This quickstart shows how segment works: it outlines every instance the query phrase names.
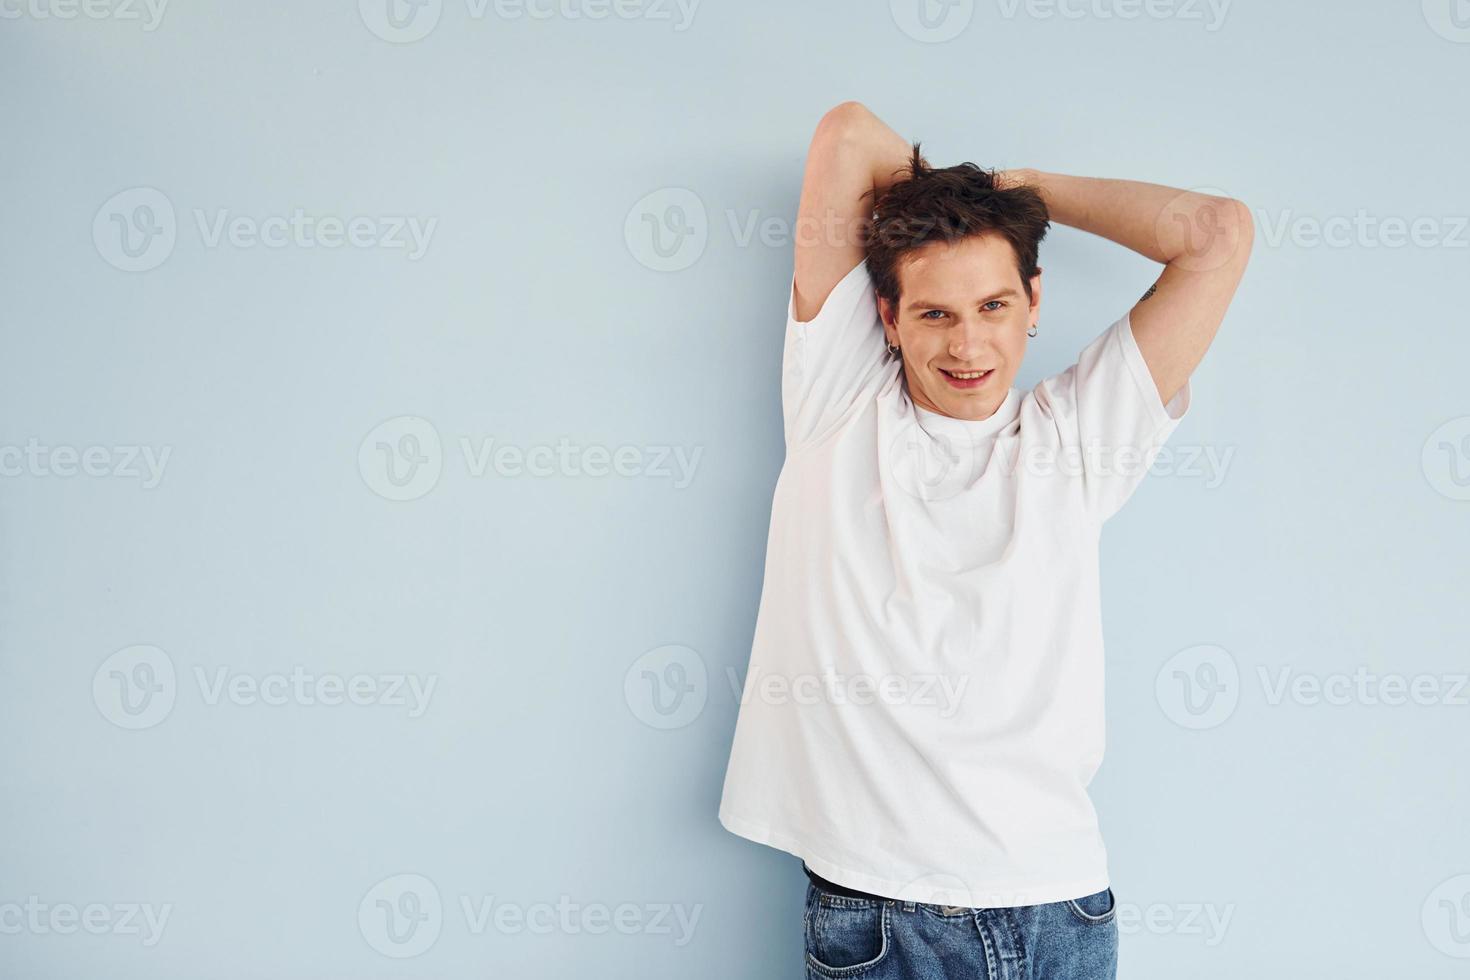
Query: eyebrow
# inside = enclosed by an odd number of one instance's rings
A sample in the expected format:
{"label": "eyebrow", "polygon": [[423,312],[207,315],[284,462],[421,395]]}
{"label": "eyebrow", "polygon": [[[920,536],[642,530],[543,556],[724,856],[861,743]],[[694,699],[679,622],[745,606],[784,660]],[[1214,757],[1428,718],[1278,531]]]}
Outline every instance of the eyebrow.
{"label": "eyebrow", "polygon": [[[905,310],[926,309],[947,309],[946,304],[924,300],[915,300],[905,304]],[[978,300],[980,304],[996,299],[1021,296],[1020,291],[1011,286]]]}

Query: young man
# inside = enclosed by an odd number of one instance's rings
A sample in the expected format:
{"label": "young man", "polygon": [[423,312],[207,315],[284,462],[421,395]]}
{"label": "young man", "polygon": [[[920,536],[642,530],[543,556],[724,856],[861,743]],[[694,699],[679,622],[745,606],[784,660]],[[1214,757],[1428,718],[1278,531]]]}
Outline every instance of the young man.
{"label": "young man", "polygon": [[[1103,675],[1097,551],[1101,525],[1122,506],[1190,405],[1189,378],[1216,333],[1246,265],[1253,233],[1247,209],[1237,201],[1144,183],[1020,171],[992,174],[970,164],[937,170],[862,105],[848,101],[827,112],[816,129],[806,164],[783,357],[782,397],[787,456],[775,490],[763,589],[747,680],[718,816],[726,829],[802,857],[808,880],[803,926],[809,976],[853,978],[1112,978],[1116,971],[1117,931],[1104,847],[1086,790],[1103,753]],[[1076,363],[1025,391],[1010,387],[1039,322],[1042,282],[1036,252],[1050,220],[1090,231],[1165,265],[1137,304],[1083,347]]]}

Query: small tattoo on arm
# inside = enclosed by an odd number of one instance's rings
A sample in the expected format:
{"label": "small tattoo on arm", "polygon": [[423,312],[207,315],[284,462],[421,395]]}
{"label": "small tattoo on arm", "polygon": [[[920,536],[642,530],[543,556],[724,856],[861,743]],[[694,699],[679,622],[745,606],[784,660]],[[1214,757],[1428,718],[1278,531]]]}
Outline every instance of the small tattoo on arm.
{"label": "small tattoo on arm", "polygon": [[1142,302],[1147,300],[1154,295],[1157,289],[1157,283],[1151,285],[1143,295],[1138,302]]}

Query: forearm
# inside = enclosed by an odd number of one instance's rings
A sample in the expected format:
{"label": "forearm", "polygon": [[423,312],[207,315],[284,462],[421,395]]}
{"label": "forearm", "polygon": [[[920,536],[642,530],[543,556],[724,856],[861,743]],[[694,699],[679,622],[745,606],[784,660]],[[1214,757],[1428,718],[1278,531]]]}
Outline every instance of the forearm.
{"label": "forearm", "polygon": [[1250,223],[1241,203],[1232,199],[1131,180],[1071,176],[1028,169],[1003,172],[1002,180],[1006,185],[1023,184],[1039,189],[1053,221],[1104,237],[1158,262],[1168,264],[1177,260],[1201,258],[1220,247],[1233,248],[1243,223]]}

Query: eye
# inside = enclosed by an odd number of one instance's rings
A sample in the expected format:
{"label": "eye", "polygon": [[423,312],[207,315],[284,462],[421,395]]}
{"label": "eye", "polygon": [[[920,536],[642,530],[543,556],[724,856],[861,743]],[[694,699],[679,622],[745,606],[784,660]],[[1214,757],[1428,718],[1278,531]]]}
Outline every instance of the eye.
{"label": "eye", "polygon": [[921,315],[920,319],[929,319],[931,314],[937,314],[941,317],[945,315],[943,311],[935,310],[929,310],[922,314]]}
{"label": "eye", "polygon": [[991,312],[995,311],[1001,308],[1006,304],[1002,301],[996,300],[992,300],[982,305],[982,309]]}

